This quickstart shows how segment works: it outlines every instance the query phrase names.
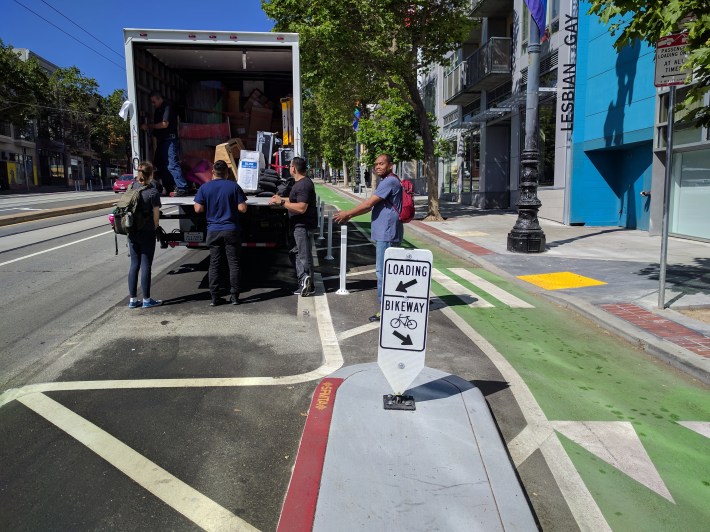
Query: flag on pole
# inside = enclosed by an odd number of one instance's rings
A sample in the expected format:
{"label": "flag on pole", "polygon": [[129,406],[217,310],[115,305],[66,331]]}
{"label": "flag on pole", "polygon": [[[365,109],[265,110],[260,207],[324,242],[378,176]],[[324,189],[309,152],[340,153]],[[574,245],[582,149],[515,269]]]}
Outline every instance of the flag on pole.
{"label": "flag on pole", "polygon": [[547,0],[525,0],[532,17],[538,28],[541,35],[544,33],[546,25]]}
{"label": "flag on pole", "polygon": [[[356,106],[354,112],[353,129],[356,133],[359,129],[359,120],[361,116],[360,108]],[[360,104],[356,101],[356,105]]]}

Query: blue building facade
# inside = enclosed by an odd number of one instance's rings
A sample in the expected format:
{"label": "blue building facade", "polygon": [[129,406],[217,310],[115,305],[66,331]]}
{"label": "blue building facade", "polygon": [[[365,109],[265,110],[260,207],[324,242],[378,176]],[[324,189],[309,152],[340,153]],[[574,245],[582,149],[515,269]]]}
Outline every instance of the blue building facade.
{"label": "blue building facade", "polygon": [[572,137],[573,149],[569,223],[604,226],[617,226],[648,231],[650,222],[653,147],[656,94],[654,83],[654,49],[643,42],[628,46],[618,53],[613,46],[615,39],[596,16],[585,15],[590,5],[583,1],[580,6],[574,124]]}

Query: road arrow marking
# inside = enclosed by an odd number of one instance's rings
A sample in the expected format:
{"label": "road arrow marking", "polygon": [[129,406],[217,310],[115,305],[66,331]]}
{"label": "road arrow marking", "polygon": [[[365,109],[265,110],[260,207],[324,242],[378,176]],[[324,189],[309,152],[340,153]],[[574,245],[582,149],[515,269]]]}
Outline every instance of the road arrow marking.
{"label": "road arrow marking", "polygon": [[417,284],[417,279],[412,279],[414,280],[409,281],[406,283],[400,282],[396,289],[397,292],[402,292],[406,293],[408,288]]}
{"label": "road arrow marking", "polygon": [[607,422],[589,421],[585,422],[567,421],[552,421],[554,429],[617,469],[671,502],[675,502],[651,460],[631,423],[627,422]]}
{"label": "road arrow marking", "polygon": [[400,333],[396,331],[393,331],[393,335],[395,336],[402,341],[402,345],[413,345],[413,343],[410,335],[409,334],[405,336]]}

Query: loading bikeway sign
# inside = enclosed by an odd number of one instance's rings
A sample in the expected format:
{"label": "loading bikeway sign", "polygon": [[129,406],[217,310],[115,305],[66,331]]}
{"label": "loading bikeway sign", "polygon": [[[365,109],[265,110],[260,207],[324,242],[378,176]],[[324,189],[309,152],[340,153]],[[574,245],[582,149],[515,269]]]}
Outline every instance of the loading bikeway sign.
{"label": "loading bikeway sign", "polygon": [[430,250],[395,248],[388,248],[385,253],[383,277],[383,288],[378,356],[378,364],[396,395],[401,395],[421,371],[424,367],[429,307],[429,299],[433,256]]}

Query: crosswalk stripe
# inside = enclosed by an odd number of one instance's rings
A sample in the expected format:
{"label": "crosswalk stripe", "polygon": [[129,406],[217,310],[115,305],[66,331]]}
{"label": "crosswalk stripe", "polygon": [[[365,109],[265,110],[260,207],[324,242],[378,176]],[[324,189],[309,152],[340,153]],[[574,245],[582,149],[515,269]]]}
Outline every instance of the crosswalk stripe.
{"label": "crosswalk stripe", "polygon": [[437,269],[432,269],[432,278],[454,295],[463,301],[468,303],[469,299],[473,298],[473,301],[467,305],[472,308],[490,308],[495,306],[472,291],[447,276]]}
{"label": "crosswalk stripe", "polygon": [[534,306],[516,297],[490,282],[463,268],[452,268],[449,270],[482,290],[488,293],[503,303],[513,308],[534,308]]}

